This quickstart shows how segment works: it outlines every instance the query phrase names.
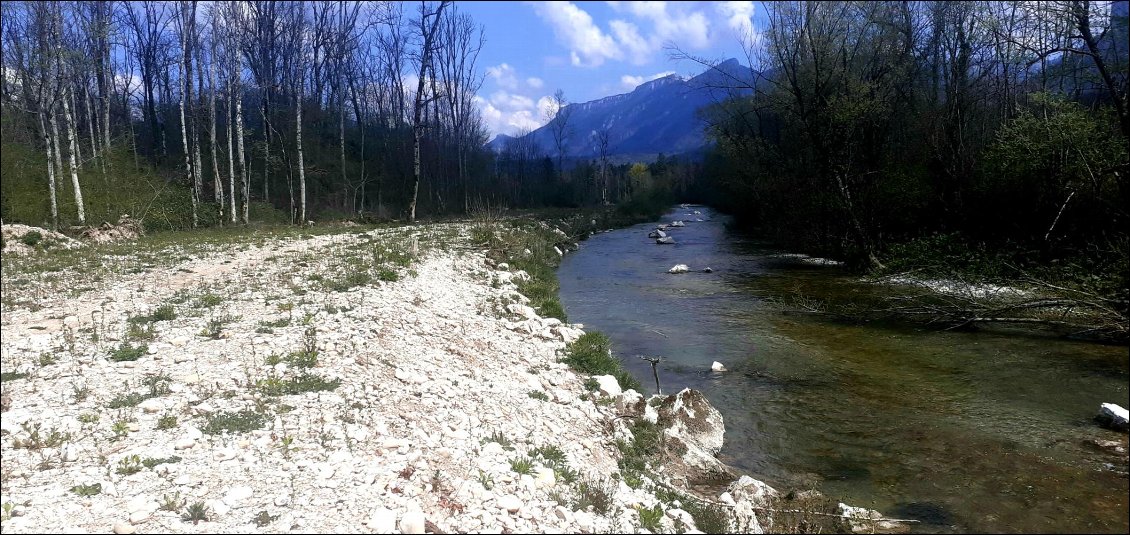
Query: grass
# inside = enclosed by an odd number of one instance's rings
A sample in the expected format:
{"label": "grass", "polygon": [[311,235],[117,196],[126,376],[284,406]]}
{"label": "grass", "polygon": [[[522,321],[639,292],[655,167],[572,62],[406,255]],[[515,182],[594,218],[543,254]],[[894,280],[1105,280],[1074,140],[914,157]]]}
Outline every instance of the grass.
{"label": "grass", "polygon": [[202,430],[203,434],[218,435],[226,433],[244,433],[263,428],[266,422],[266,416],[262,413],[245,409],[237,412],[222,412],[211,415]]}
{"label": "grass", "polygon": [[566,363],[573,369],[581,373],[592,375],[611,375],[616,378],[622,389],[642,390],[639,382],[627,372],[621,364],[611,353],[611,343],[607,336],[598,332],[588,332],[567,346],[566,355],[560,362]]}
{"label": "grass", "polygon": [[174,306],[170,304],[166,304],[159,307],[149,314],[145,315],[139,315],[128,318],[128,323],[135,325],[148,324],[163,321],[169,321],[173,320],[177,317]]}
{"label": "grass", "polygon": [[282,356],[275,354],[268,356],[265,360],[265,364],[273,366],[282,363],[286,363],[289,367],[293,367],[307,369],[316,367],[318,363],[318,352],[314,350],[301,350]]}
{"label": "grass", "polygon": [[542,391],[538,390],[532,390],[527,393],[530,398],[542,401],[549,401],[549,396]]}
{"label": "grass", "polygon": [[221,338],[225,326],[238,320],[239,317],[228,315],[211,318],[199,335],[216,340]]}
{"label": "grass", "polygon": [[128,341],[123,341],[120,346],[110,353],[109,358],[116,362],[131,361],[135,361],[147,353],[149,347],[144,344],[138,346],[134,346]]}
{"label": "grass", "polygon": [[165,458],[146,458],[141,461],[142,465],[149,469],[152,469],[161,464],[170,464],[179,462],[183,459],[176,455]]}
{"label": "grass", "polygon": [[69,433],[61,432],[53,428],[43,431],[40,423],[31,424],[25,423],[20,426],[28,436],[24,439],[16,438],[12,440],[12,448],[17,449],[40,450],[46,448],[54,448],[59,447],[70,441],[73,436]]}
{"label": "grass", "polygon": [[210,293],[206,293],[197,297],[194,304],[194,308],[212,308],[221,304],[224,300],[222,296]]}
{"label": "grass", "polygon": [[543,464],[547,467],[554,468],[563,465],[566,460],[564,452],[556,446],[551,445],[549,446],[543,446],[535,448],[530,451],[530,455],[534,457],[539,457],[543,460]]}
{"label": "grass", "polygon": [[156,426],[156,430],[165,430],[174,429],[177,425],[178,421],[176,416],[171,414],[165,414],[158,418]]}
{"label": "grass", "polygon": [[142,459],[136,455],[130,455],[119,460],[118,466],[115,472],[120,475],[132,475],[140,472],[143,468]]}
{"label": "grass", "polygon": [[490,436],[482,440],[482,443],[493,442],[498,443],[505,450],[513,450],[514,448],[510,439],[498,431],[494,431]]}
{"label": "grass", "polygon": [[653,533],[659,532],[661,528],[661,521],[664,517],[664,511],[661,505],[657,504],[651,508],[640,507],[637,511],[641,527],[642,527]]}
{"label": "grass", "polygon": [[261,393],[268,396],[296,395],[311,392],[327,391],[334,390],[342,384],[340,379],[328,380],[316,374],[305,373],[288,379],[273,377],[257,381],[256,386]]}
{"label": "grass", "polygon": [[612,507],[612,501],[613,491],[610,483],[606,480],[586,479],[579,483],[576,490],[577,496],[572,508],[575,511],[584,510],[591,506],[597,512],[603,515],[608,514]]}
{"label": "grass", "polygon": [[28,378],[28,373],[24,372],[0,372],[0,383],[12,381],[22,379]]}
{"label": "grass", "polygon": [[532,473],[533,465],[532,461],[528,458],[524,457],[519,457],[510,460],[511,469],[516,473],[520,475],[528,475]]}
{"label": "grass", "polygon": [[89,484],[77,485],[70,488],[70,491],[81,497],[89,497],[97,495],[102,492],[102,487],[100,483],[96,483],[94,484]]}
{"label": "grass", "polygon": [[141,383],[148,388],[146,392],[131,392],[120,394],[107,403],[107,408],[114,409],[133,407],[148,399],[162,396],[170,392],[169,383],[171,379],[168,375],[162,374],[147,376]]}
{"label": "grass", "polygon": [[209,519],[208,507],[202,502],[196,502],[187,507],[181,518],[187,522],[191,522],[195,525],[202,521],[207,522]]}

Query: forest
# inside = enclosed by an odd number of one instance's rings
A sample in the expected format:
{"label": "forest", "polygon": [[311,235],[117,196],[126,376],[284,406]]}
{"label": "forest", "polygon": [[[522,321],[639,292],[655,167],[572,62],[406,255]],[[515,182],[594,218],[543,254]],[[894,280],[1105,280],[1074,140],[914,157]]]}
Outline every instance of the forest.
{"label": "forest", "polygon": [[[702,111],[715,144],[699,187],[700,199],[740,215],[746,223],[779,242],[849,260],[863,269],[908,270],[940,265],[990,277],[1014,279],[1039,274],[1051,279],[1092,280],[1125,312],[1127,283],[1128,136],[1127,2],[766,2],[767,25],[757,39],[747,42],[748,61],[757,75],[752,84],[731,76],[727,88],[747,92]],[[672,55],[712,64],[673,48]]]}
{"label": "forest", "polygon": [[496,154],[485,147],[488,134],[473,100],[484,79],[478,56],[487,38],[482,27],[451,2],[284,2],[100,1],[3,2],[3,169],[2,219],[57,228],[115,219],[123,212],[142,218],[149,229],[180,229],[259,221],[289,223],[354,217],[414,221],[418,217],[463,214],[486,207],[574,206],[650,197],[651,173],[601,162],[562,162],[559,154],[572,135],[564,95],[558,91],[558,107],[547,119],[560,124],[558,152],[517,140]]}

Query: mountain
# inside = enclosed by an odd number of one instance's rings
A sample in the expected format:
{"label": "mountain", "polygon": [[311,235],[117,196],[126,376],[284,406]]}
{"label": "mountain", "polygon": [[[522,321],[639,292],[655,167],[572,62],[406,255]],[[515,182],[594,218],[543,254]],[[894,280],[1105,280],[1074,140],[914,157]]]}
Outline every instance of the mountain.
{"label": "mountain", "polygon": [[[608,153],[615,156],[648,159],[660,153],[671,155],[700,151],[706,144],[704,124],[697,116],[698,109],[725,99],[730,92],[723,87],[737,82],[752,85],[758,74],[735,59],[730,59],[699,75],[688,79],[671,75],[641,84],[629,93],[615,95],[588,102],[568,105],[569,114],[566,156],[570,158],[599,158],[597,131],[607,127],[609,135]],[[555,120],[529,134],[546,155],[557,154],[552,131]],[[500,135],[488,144],[493,150],[501,150],[511,136]],[[749,94],[748,89],[737,93]]]}

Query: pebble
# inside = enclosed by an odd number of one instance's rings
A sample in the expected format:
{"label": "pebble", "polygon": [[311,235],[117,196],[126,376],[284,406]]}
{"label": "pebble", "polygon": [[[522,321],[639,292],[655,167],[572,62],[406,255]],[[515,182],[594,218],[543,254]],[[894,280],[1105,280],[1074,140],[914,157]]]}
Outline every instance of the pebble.
{"label": "pebble", "polygon": [[132,534],[136,532],[136,527],[131,524],[127,522],[114,522],[112,529],[115,534],[124,535]]}
{"label": "pebble", "polygon": [[519,510],[522,506],[522,501],[516,496],[512,494],[508,494],[498,498],[497,503],[498,507],[507,511],[508,512],[513,513]]}
{"label": "pebble", "polygon": [[392,533],[396,527],[397,513],[384,507],[379,507],[372,511],[367,522],[369,529],[378,533]]}
{"label": "pebble", "polygon": [[415,510],[409,510],[403,514],[399,522],[400,532],[404,534],[421,534],[425,533],[425,527],[426,521],[425,516],[421,511]]}

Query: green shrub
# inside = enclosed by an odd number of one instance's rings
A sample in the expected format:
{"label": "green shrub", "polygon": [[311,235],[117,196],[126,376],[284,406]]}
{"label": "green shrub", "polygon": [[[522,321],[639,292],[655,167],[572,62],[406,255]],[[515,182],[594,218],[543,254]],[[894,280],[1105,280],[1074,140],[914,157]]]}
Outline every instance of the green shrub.
{"label": "green shrub", "polygon": [[43,237],[41,233],[37,231],[33,230],[26,233],[21,237],[21,241],[26,245],[30,247],[34,247],[39,244]]}
{"label": "green shrub", "polygon": [[590,332],[583,335],[566,348],[566,357],[561,360],[575,370],[582,373],[592,375],[611,375],[615,377],[622,388],[627,389],[641,390],[641,384],[626,371],[617,359],[611,355],[611,343],[607,336],[598,332]]}

